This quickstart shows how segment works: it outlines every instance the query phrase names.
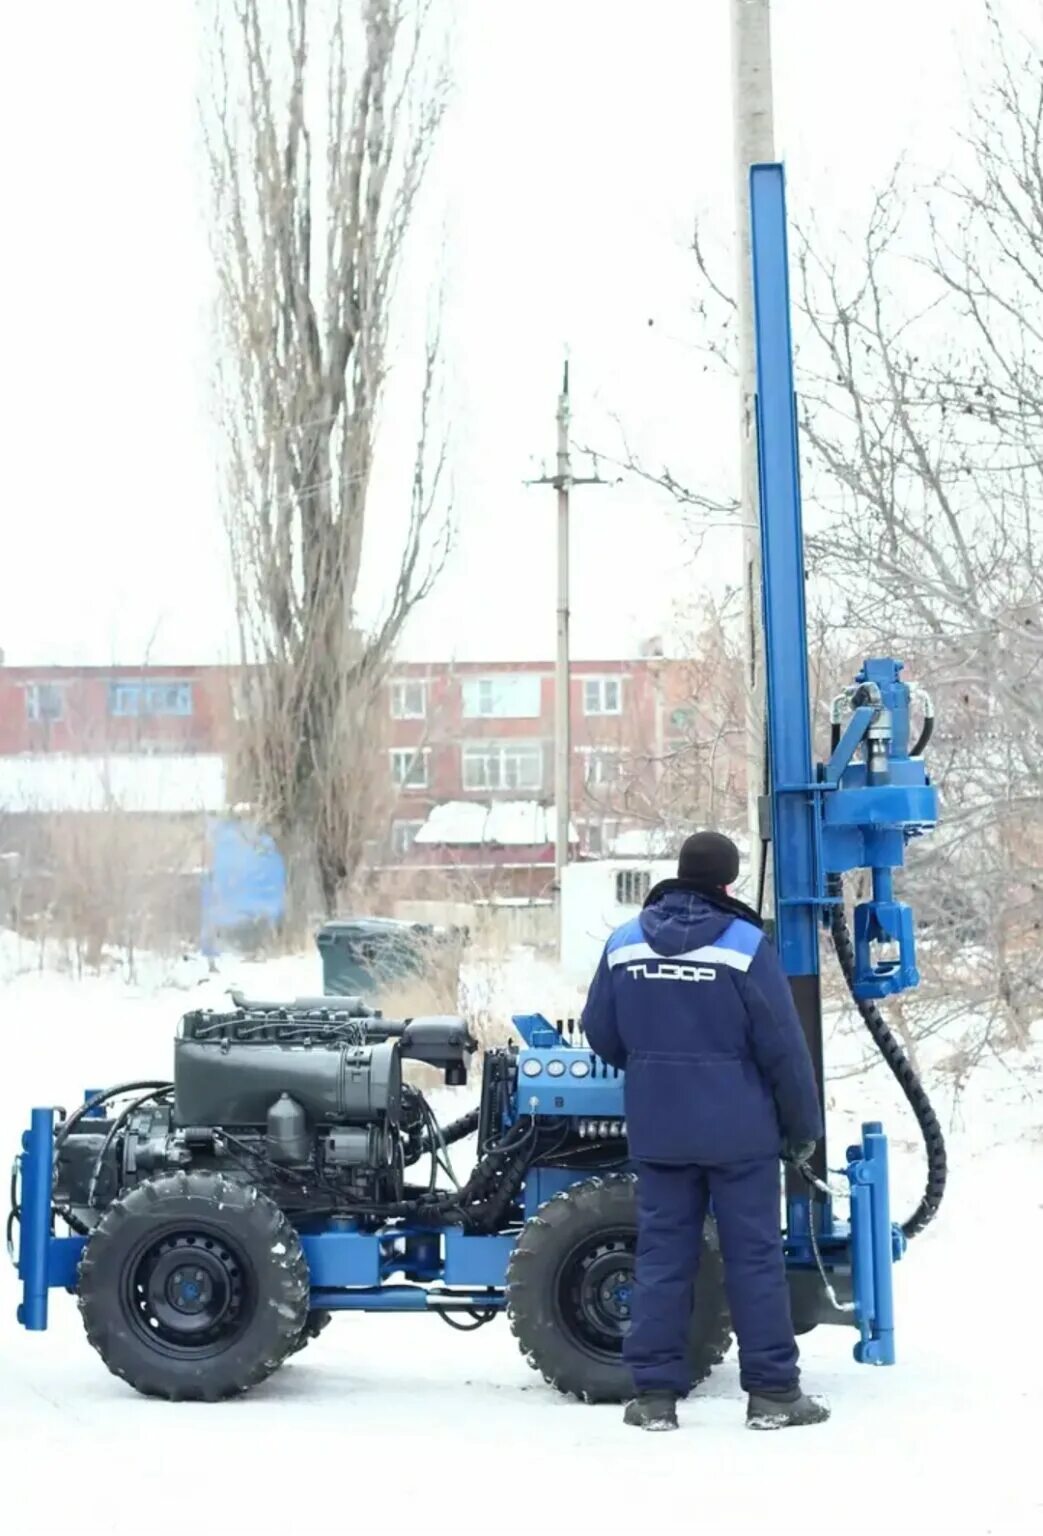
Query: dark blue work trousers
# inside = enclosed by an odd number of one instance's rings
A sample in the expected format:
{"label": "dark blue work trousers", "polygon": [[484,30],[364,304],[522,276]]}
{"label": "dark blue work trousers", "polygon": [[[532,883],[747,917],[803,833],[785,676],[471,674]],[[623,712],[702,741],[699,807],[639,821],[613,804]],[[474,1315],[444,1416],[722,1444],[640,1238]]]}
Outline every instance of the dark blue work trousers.
{"label": "dark blue work trousers", "polygon": [[744,1391],[784,1391],[799,1383],[798,1353],[793,1330],[781,1238],[779,1161],[774,1158],[721,1167],[638,1164],[638,1229],[630,1329],[624,1341],[624,1356],[638,1391],[667,1390],[684,1396],[692,1385],[687,1346],[691,1322],[693,1284],[699,1264],[704,1224],[711,1199],[724,1263],[727,1296],[738,1341],[741,1381]]}

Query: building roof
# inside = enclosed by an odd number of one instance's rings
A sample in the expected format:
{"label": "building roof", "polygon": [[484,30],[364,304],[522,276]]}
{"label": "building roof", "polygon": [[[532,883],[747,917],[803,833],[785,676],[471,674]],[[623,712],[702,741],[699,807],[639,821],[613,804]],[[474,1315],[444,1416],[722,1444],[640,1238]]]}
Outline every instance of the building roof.
{"label": "building roof", "polygon": [[661,859],[675,857],[685,834],[659,826],[635,827],[621,832],[610,841],[610,856],[617,858]]}
{"label": "building roof", "polygon": [[93,812],[118,809],[138,813],[181,814],[222,811],[226,804],[226,760],[220,754],[112,754],[107,756],[49,753],[0,757],[0,812],[28,814],[52,814],[62,812]]}
{"label": "building roof", "polygon": [[[555,808],[530,800],[489,802],[451,801],[433,807],[424,825],[417,833],[414,842],[419,845],[468,846],[491,844],[501,846],[541,846],[555,842],[557,821]],[[570,843],[578,840],[575,828],[570,825],[569,834]]]}

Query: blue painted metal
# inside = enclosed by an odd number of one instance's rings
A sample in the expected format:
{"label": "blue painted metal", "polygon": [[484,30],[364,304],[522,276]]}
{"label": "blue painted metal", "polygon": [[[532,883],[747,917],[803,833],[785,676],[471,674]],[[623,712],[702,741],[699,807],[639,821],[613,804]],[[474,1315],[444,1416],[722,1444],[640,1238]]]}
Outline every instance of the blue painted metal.
{"label": "blue painted metal", "polygon": [[469,1235],[458,1229],[450,1229],[445,1232],[443,1282],[449,1286],[492,1286],[501,1288],[505,1285],[508,1261],[516,1240],[515,1234],[484,1236]]}
{"label": "blue painted metal", "polygon": [[814,976],[819,970],[818,918],[814,902],[821,893],[817,797],[806,788],[813,783],[804,584],[804,559],[796,413],[793,379],[784,177],[781,165],[754,165],[750,172],[752,265],[756,337],[758,462],[769,752],[772,782],[773,864],[777,904],[777,940],[784,968],[791,977]]}
{"label": "blue painted metal", "polygon": [[41,1331],[47,1328],[53,1163],[54,1110],[49,1108],[37,1108],[32,1111],[30,1128],[23,1136],[20,1160],[21,1218],[18,1263],[18,1272],[22,1285],[22,1300],[18,1310],[18,1319],[29,1331]]}
{"label": "blue painted metal", "polygon": [[506,1299],[503,1293],[489,1290],[452,1291],[405,1285],[385,1285],[375,1289],[312,1291],[311,1307],[334,1311],[438,1312],[469,1309],[500,1311],[506,1307]]}
{"label": "blue painted metal", "polygon": [[893,1281],[892,1265],[905,1246],[901,1231],[891,1223],[887,1140],[879,1122],[868,1122],[862,1126],[862,1145],[849,1149],[848,1177],[851,1183],[851,1247],[857,1322],[861,1336],[853,1351],[857,1362],[881,1366],[895,1364]]}
{"label": "blue painted metal", "polygon": [[86,1242],[84,1237],[77,1235],[63,1236],[51,1236],[48,1247],[47,1280],[49,1288],[75,1291],[78,1277],[78,1267]]}
{"label": "blue painted metal", "polygon": [[512,1022],[518,1033],[526,1044],[535,1048],[547,1048],[562,1044],[562,1040],[554,1026],[540,1012],[531,1014],[517,1014],[512,1016]]}
{"label": "blue painted metal", "polygon": [[301,1245],[308,1263],[313,1289],[348,1286],[377,1287],[381,1280],[381,1250],[378,1236],[334,1228],[301,1237]]}
{"label": "blue painted metal", "polygon": [[[567,1048],[554,1033],[554,1048],[527,1048],[520,1051],[518,1059],[519,1071],[517,1095],[519,1113],[551,1116],[588,1117],[621,1120],[624,1114],[623,1095],[624,1074],[600,1061],[586,1048]],[[583,1077],[574,1075],[575,1067],[584,1071]]]}

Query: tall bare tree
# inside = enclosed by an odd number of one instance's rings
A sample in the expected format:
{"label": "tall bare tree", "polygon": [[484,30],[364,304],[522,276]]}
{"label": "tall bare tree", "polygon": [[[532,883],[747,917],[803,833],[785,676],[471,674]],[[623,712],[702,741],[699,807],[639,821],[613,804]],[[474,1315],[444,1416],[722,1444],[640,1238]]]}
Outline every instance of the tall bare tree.
{"label": "tall bare tree", "polygon": [[[1043,289],[1043,82],[1040,41],[1015,33],[1001,8],[988,7],[993,48],[969,94],[969,121],[951,172],[920,186],[902,169],[876,199],[863,232],[849,240],[826,228],[800,231],[793,244],[804,481],[814,634],[808,637],[820,729],[830,680],[843,679],[859,653],[897,653],[936,696],[939,723],[930,761],[943,795],[943,823],[912,859],[910,874],[924,937],[923,964],[972,1023],[970,1053],[1024,1038],[1043,996],[1043,639]],[[698,351],[704,366],[735,372],[734,300],[715,275],[703,230],[696,233]],[[676,497],[697,538],[706,520],[729,514],[721,493],[634,465]],[[916,1034],[956,1024],[931,987],[907,1001],[903,1028]]]}
{"label": "tall bare tree", "polygon": [[937,693],[941,726],[933,757],[944,796],[944,825],[917,862],[918,905],[929,926],[978,992],[996,1005],[990,1020],[1006,1038],[1023,1038],[1043,988],[1038,936],[1043,917],[1043,513],[1043,90],[1038,48],[1007,30],[999,13],[990,12],[993,47],[985,83],[974,92],[961,169],[940,179],[922,198],[908,198],[897,178],[876,201],[857,260],[825,258],[821,242],[803,243],[798,284],[813,338],[802,352],[803,433],[813,452],[809,488],[823,515],[810,554],[835,593],[834,613],[856,634],[896,649]]}
{"label": "tall bare tree", "polygon": [[215,10],[214,90],[205,114],[222,337],[220,375],[227,463],[227,520],[237,593],[238,628],[248,675],[242,739],[249,792],[292,860],[294,873],[312,871],[327,912],[358,868],[382,805],[387,758],[373,749],[380,727],[376,708],[393,650],[410,613],[428,594],[448,552],[448,518],[443,491],[446,446],[434,427],[438,365],[438,327],[429,330],[419,373],[415,451],[398,575],[380,621],[365,631],[359,620],[359,580],[365,536],[377,511],[372,496],[382,407],[391,361],[397,283],[450,92],[447,65],[428,0],[231,0]]}

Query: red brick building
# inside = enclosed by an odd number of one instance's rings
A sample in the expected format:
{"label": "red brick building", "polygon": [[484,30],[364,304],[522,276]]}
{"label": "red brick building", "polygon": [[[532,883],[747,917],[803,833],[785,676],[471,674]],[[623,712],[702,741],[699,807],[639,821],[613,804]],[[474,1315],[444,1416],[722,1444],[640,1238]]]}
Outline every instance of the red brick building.
{"label": "red brick building", "polygon": [[[550,663],[430,663],[401,663],[386,687],[385,740],[374,745],[388,786],[386,838],[373,852],[376,865],[402,871],[395,884],[439,885],[420,876],[456,866],[513,895],[547,894],[553,876],[554,798],[554,673]],[[721,702],[700,703],[711,694],[699,664],[652,655],[632,660],[577,661],[571,666],[571,821],[576,858],[608,853],[616,836],[702,802],[705,784],[733,771],[740,745],[721,733]],[[226,754],[235,740],[238,669],[219,666],[160,667],[0,667],[0,756],[51,754]],[[432,823],[419,843],[414,841],[434,809],[452,804],[464,809]],[[549,819],[534,826],[530,842],[523,801],[542,809]],[[486,818],[479,829],[467,806],[485,806]]]}
{"label": "red brick building", "polygon": [[227,750],[231,740],[234,669],[211,666],[169,667],[0,667],[0,755],[47,753],[100,754],[123,752],[207,753]]}
{"label": "red brick building", "polygon": [[[393,848],[404,855],[432,808],[447,801],[553,801],[555,678],[549,663],[403,664],[388,685],[389,775],[397,793],[392,834]],[[572,663],[570,679],[571,756],[571,811],[581,849],[596,855],[628,816],[645,819],[662,770],[680,728],[677,722],[685,696],[685,663],[649,658]]]}

